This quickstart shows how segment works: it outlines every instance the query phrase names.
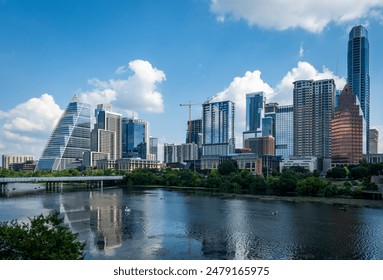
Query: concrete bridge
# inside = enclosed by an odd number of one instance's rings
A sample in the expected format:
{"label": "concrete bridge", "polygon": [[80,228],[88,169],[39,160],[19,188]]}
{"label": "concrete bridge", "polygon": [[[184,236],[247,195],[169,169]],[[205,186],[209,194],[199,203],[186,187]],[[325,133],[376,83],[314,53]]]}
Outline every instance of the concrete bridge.
{"label": "concrete bridge", "polygon": [[59,186],[62,187],[62,183],[67,182],[83,182],[95,184],[103,188],[103,181],[119,181],[123,180],[123,176],[74,176],[72,177],[0,177],[0,184],[3,191],[6,184],[11,183],[46,183],[47,188],[55,187]]}

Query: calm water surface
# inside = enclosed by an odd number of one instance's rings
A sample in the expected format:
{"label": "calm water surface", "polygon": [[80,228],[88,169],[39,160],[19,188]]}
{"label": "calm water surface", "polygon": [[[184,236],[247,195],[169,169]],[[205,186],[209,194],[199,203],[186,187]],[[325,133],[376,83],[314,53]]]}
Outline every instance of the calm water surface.
{"label": "calm water surface", "polygon": [[[44,188],[37,185],[14,185],[15,190],[10,186],[8,192],[3,192],[0,198],[0,222],[14,219],[25,221],[29,217],[58,210],[64,215],[65,222],[71,229],[79,234],[79,239],[86,242],[86,259],[261,259],[383,259],[383,209],[357,208],[347,207],[347,211],[340,210],[339,206],[308,202],[263,201],[245,198],[229,198],[224,196],[195,194],[183,191],[166,190],[161,188],[129,191],[119,188],[109,188],[89,190],[83,187],[64,188],[64,191],[48,192]],[[26,188],[34,191],[25,193]],[[127,206],[132,211],[124,211]],[[278,212],[275,216],[272,212]]]}

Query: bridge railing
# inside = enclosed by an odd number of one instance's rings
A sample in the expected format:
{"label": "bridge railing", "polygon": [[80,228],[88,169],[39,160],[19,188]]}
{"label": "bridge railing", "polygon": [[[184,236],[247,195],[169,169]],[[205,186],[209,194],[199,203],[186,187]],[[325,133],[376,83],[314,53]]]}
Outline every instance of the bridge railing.
{"label": "bridge railing", "polygon": [[64,182],[85,181],[104,181],[113,180],[117,181],[123,179],[123,176],[77,176],[72,177],[68,176],[69,177],[0,177],[0,183],[7,183],[28,182]]}

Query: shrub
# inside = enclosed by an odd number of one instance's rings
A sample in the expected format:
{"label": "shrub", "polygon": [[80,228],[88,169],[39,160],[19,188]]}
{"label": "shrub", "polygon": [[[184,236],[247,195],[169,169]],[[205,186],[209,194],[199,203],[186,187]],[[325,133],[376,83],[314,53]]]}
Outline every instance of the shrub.
{"label": "shrub", "polygon": [[47,216],[40,215],[31,219],[29,218],[30,223],[19,223],[15,220],[8,222],[0,222],[0,259],[11,260],[70,260],[83,259],[84,255],[83,250],[86,244],[77,241],[77,234],[71,232],[69,228],[63,225],[63,219],[59,217],[59,211]]}

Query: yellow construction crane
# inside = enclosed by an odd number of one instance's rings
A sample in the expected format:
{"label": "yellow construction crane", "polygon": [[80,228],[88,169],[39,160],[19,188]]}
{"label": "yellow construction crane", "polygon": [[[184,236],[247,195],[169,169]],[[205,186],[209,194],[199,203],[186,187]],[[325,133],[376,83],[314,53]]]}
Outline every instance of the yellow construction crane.
{"label": "yellow construction crane", "polygon": [[197,105],[203,105],[201,104],[191,103],[189,100],[189,103],[184,104],[180,104],[180,106],[188,106],[189,110],[189,114],[188,131],[188,142],[191,143],[191,107]]}

